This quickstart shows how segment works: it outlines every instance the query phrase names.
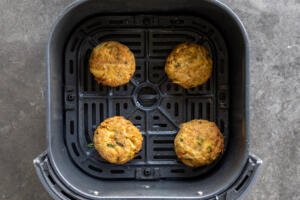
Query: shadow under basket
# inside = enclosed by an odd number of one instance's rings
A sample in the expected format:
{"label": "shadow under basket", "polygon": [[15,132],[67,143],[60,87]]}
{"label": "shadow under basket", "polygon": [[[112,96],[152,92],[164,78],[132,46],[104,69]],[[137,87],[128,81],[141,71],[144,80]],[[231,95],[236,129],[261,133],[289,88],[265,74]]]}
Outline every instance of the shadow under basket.
{"label": "shadow under basket", "polygon": [[[257,173],[261,160],[248,152],[249,139],[248,84],[249,69],[248,62],[248,41],[245,29],[235,14],[226,6],[218,1],[174,0],[141,2],[136,0],[110,0],[105,1],[87,0],[76,1],[63,11],[53,29],[48,43],[47,60],[47,131],[48,149],[33,161],[41,182],[54,199],[212,199],[237,199],[245,192]],[[216,122],[225,138],[225,152],[211,165],[194,169],[186,166],[177,160],[173,143],[175,137],[181,123],[199,118]],[[131,161],[124,165],[113,165],[104,161],[93,148],[87,146],[92,143],[93,133],[98,124],[106,118],[121,114],[131,121],[141,130],[144,139],[142,151]],[[193,42],[205,46],[209,51],[213,60],[213,74],[207,83],[199,87],[187,90],[170,82],[164,72],[165,59],[172,49],[181,42]],[[136,57],[136,72],[129,83],[120,87],[113,88],[100,85],[95,82],[88,68],[88,61],[91,51],[97,44],[111,40],[118,41],[128,46]]]}

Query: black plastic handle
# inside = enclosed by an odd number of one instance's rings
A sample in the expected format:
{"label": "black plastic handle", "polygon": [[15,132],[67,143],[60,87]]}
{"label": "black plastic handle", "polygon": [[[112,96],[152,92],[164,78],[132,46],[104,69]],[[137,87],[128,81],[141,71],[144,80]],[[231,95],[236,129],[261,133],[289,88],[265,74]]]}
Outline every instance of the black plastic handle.
{"label": "black plastic handle", "polygon": [[[86,200],[86,198],[81,197],[76,194],[72,191],[65,187],[53,170],[47,156],[47,152],[45,152],[35,158],[33,162],[38,176],[41,182],[53,199],[58,200]],[[259,171],[259,167],[262,163],[262,160],[257,157],[253,155],[250,155],[242,173],[239,178],[235,182],[235,183],[228,188],[224,193],[218,194],[213,198],[209,198],[209,200],[234,200],[239,199],[246,194],[250,187],[254,182],[255,178],[256,178]]]}

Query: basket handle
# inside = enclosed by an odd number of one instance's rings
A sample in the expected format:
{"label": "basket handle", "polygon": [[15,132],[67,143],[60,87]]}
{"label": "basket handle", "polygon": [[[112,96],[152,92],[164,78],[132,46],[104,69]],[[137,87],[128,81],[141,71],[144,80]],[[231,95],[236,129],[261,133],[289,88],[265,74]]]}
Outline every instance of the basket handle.
{"label": "basket handle", "polygon": [[[34,165],[38,176],[41,182],[45,188],[49,193],[53,199],[58,200],[65,200],[72,199],[85,200],[76,194],[72,191],[65,187],[56,175],[52,168],[47,156],[47,152],[43,152],[43,153],[33,160]],[[249,157],[247,162],[242,173],[239,177],[227,190],[222,193],[217,195],[213,198],[208,199],[211,200],[234,200],[241,199],[249,190],[249,189],[254,183],[256,178],[259,173],[259,168],[263,161],[256,156],[251,154]]]}
{"label": "basket handle", "polygon": [[215,199],[218,200],[233,200],[242,199],[242,197],[246,195],[249,191],[249,190],[254,183],[258,175],[260,170],[259,170],[262,163],[262,160],[256,156],[252,154],[250,154],[247,161],[243,171],[241,175],[239,177],[233,184],[233,185],[229,187],[226,191],[221,194],[216,196]]}
{"label": "basket handle", "polygon": [[52,168],[51,164],[48,159],[47,152],[45,151],[33,160],[33,163],[36,170],[36,172],[42,184],[47,191],[54,200],[66,200],[73,199],[84,200],[84,199],[68,189],[62,183],[56,175]]}

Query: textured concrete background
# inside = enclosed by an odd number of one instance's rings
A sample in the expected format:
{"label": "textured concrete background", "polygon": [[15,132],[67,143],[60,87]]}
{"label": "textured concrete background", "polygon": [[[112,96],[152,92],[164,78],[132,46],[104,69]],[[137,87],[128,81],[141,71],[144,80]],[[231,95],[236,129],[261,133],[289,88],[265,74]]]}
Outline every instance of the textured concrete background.
{"label": "textured concrete background", "polygon": [[[245,199],[259,200],[263,199],[282,200],[300,200],[300,194],[300,56],[300,0],[223,0],[240,16],[248,31],[251,43],[251,145],[251,151],[263,159],[264,163],[258,181]],[[32,163],[33,158],[45,149],[45,106],[44,102],[45,68],[45,47],[50,28],[58,14],[72,0],[0,0],[0,136],[0,199],[19,200],[31,200],[50,199],[37,178]]]}

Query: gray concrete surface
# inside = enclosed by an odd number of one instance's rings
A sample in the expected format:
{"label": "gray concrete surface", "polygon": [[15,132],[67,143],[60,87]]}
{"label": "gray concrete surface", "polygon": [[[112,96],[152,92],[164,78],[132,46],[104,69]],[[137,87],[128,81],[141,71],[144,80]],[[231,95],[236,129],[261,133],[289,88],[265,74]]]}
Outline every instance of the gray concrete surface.
{"label": "gray concrete surface", "polygon": [[[300,194],[300,56],[300,0],[223,0],[240,16],[248,31],[251,43],[251,145],[251,151],[262,158],[264,162],[259,179],[245,199],[259,200],[263,199],[274,200],[300,200]],[[0,0],[0,124],[0,199],[19,200],[31,200],[50,199],[37,178],[32,163],[33,158],[45,149],[45,106],[44,102],[45,68],[45,46],[50,28],[58,14],[72,0]]]}

